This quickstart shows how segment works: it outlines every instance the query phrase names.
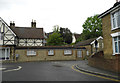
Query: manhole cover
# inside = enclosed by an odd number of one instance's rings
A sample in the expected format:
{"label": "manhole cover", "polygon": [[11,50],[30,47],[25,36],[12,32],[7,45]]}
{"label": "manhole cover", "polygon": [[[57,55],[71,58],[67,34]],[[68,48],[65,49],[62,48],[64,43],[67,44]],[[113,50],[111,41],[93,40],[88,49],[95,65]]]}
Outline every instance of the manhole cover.
{"label": "manhole cover", "polygon": [[63,67],[60,65],[52,65],[55,67]]}

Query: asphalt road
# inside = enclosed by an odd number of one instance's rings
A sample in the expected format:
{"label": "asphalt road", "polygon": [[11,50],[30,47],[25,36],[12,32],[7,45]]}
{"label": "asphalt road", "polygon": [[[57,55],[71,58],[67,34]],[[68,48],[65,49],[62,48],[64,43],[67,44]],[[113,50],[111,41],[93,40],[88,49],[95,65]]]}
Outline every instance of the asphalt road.
{"label": "asphalt road", "polygon": [[21,63],[17,63],[3,64],[3,67],[7,67],[11,69],[12,68],[17,68],[19,66],[23,67],[19,70],[16,70],[4,72],[3,70],[2,75],[2,81],[111,81],[109,80],[93,76],[88,75],[78,72],[73,69],[72,68],[73,65],[76,64],[80,63],[80,61],[53,61],[51,62],[31,62]]}

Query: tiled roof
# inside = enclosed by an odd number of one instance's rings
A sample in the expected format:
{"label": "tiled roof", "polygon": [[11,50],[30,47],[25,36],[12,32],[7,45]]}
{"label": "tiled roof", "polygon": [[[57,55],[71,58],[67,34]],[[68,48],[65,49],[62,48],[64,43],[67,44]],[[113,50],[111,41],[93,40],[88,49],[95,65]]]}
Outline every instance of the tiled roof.
{"label": "tiled roof", "polygon": [[74,34],[74,35],[77,41],[77,39],[82,35],[80,34]]}
{"label": "tiled roof", "polygon": [[75,46],[80,46],[91,45],[89,44],[97,38],[93,38],[91,39],[90,39],[83,41],[78,42]]}
{"label": "tiled roof", "polygon": [[43,29],[44,28],[38,28],[24,27],[11,27],[11,28],[15,34],[16,34],[18,38],[25,38],[38,39],[36,38],[40,39],[43,39],[44,38]]}

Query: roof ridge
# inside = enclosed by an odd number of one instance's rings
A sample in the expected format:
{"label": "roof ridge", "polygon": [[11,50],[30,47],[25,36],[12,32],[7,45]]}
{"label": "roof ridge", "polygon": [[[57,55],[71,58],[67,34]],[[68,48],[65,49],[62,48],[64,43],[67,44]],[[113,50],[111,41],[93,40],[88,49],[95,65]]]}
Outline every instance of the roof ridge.
{"label": "roof ridge", "polygon": [[30,27],[23,27],[15,26],[15,28],[19,28],[30,29],[43,29],[43,27],[39,28],[38,27],[34,28]]}

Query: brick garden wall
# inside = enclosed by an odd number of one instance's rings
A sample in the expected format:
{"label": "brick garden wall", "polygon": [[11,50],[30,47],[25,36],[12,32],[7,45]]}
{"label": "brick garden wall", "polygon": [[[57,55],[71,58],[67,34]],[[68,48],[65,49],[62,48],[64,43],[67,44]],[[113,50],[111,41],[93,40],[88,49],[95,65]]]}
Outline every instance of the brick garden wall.
{"label": "brick garden wall", "polygon": [[115,59],[105,59],[103,53],[103,51],[100,52],[94,55],[88,59],[88,65],[99,68],[104,69],[109,71],[118,72],[120,73],[120,55],[116,55],[117,58]]}

